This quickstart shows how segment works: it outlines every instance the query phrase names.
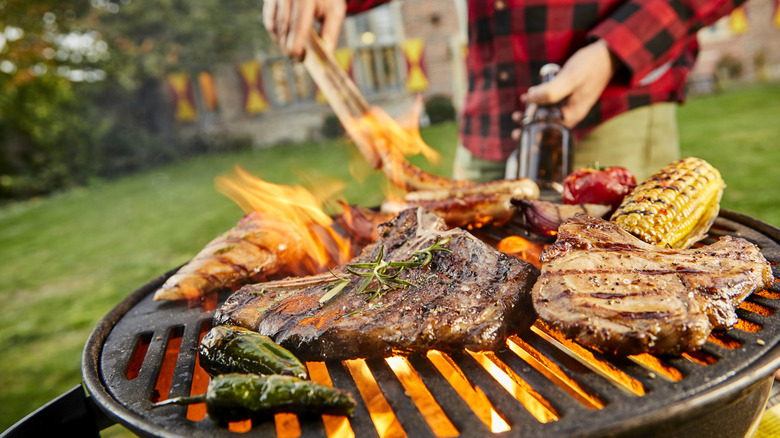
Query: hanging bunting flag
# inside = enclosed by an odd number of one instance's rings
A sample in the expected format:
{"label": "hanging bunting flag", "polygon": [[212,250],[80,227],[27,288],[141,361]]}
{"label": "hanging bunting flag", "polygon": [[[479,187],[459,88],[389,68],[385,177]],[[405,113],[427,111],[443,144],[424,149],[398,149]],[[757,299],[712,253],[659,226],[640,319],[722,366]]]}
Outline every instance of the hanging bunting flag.
{"label": "hanging bunting flag", "polygon": [[420,92],[426,90],[429,84],[423,63],[424,41],[421,37],[406,40],[402,43],[401,47],[406,57],[407,69],[407,76],[406,89],[412,92]]}
{"label": "hanging bunting flag", "polygon": [[183,121],[194,121],[197,117],[197,111],[194,98],[192,86],[189,74],[185,73],[169,73],[166,78],[167,85],[172,94],[174,102],[174,116],[176,120]]}
{"label": "hanging bunting flag", "polygon": [[353,71],[352,64],[354,53],[354,49],[346,47],[344,48],[339,48],[334,51],[334,57],[339,65],[348,75],[351,79],[353,76]]}
{"label": "hanging bunting flag", "polygon": [[744,7],[740,7],[732,11],[729,22],[729,28],[732,34],[736,35],[740,35],[745,33],[748,28],[748,24],[746,14]]}
{"label": "hanging bunting flag", "polygon": [[216,111],[218,107],[218,102],[214,80],[213,76],[207,72],[201,72],[198,77],[198,80],[202,98],[204,107],[210,111]]}
{"label": "hanging bunting flag", "polygon": [[[350,48],[337,48],[333,54],[338,65],[347,73],[350,78],[354,80],[353,73],[353,65],[354,49]],[[315,96],[316,102],[325,103],[326,99],[323,93],[318,88]]]}
{"label": "hanging bunting flag", "polygon": [[244,111],[249,115],[260,113],[266,111],[269,105],[267,101],[262,80],[262,64],[255,60],[240,64],[239,69],[239,75],[241,79],[242,88],[244,93]]}
{"label": "hanging bunting flag", "polygon": [[780,28],[780,0],[776,0],[775,5],[775,10],[773,18],[773,22],[775,27]]}

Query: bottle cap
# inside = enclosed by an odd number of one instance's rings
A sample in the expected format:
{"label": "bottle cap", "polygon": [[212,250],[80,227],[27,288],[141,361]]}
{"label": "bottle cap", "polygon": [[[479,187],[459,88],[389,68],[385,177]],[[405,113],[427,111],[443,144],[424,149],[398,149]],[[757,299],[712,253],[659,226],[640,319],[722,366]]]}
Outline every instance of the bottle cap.
{"label": "bottle cap", "polygon": [[542,66],[539,73],[541,77],[544,77],[549,75],[553,75],[553,76],[559,72],[561,68],[558,64],[553,63],[549,63]]}

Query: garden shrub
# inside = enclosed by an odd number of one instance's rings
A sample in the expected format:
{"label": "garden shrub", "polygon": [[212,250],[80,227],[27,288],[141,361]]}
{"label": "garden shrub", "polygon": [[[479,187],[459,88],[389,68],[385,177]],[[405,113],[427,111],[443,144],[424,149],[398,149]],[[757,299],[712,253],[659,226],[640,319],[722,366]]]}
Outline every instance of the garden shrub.
{"label": "garden shrub", "polygon": [[432,97],[425,102],[425,111],[429,118],[430,124],[434,125],[437,124],[449,121],[454,121],[456,117],[456,111],[451,100],[447,97],[442,95],[438,95]]}
{"label": "garden shrub", "polygon": [[328,139],[333,139],[341,137],[345,134],[345,130],[343,126],[338,118],[335,114],[328,114],[324,119],[321,131],[324,137]]}

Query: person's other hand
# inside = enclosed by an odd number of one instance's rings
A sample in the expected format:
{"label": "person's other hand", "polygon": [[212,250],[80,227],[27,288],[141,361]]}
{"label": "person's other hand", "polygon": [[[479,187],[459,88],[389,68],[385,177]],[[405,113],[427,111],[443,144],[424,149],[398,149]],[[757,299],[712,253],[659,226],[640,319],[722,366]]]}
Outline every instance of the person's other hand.
{"label": "person's other hand", "polygon": [[287,56],[299,60],[303,58],[308,35],[315,19],[322,20],[321,34],[327,50],[331,50],[335,48],[340,30],[346,13],[346,2],[342,0],[265,0],[263,10],[263,23],[270,34]]}
{"label": "person's other hand", "polygon": [[575,127],[588,113],[599,98],[616,71],[619,61],[611,53],[603,40],[599,40],[578,50],[567,60],[558,73],[550,82],[531,87],[521,98],[524,102],[545,105],[553,104],[565,100],[561,106],[565,125],[570,128]]}

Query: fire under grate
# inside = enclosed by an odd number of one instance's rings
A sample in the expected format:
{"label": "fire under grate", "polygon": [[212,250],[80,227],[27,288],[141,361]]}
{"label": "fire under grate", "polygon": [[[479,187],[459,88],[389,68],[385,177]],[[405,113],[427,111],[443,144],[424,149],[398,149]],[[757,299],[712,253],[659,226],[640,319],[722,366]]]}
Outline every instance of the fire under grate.
{"label": "fire under grate", "polygon": [[[231,293],[226,290],[194,305],[182,302],[154,302],[151,295],[173,271],[140,288],[108,314],[92,334],[83,354],[84,384],[97,403],[111,417],[140,435],[201,437],[252,436],[302,437],[507,436],[601,436],[625,433],[638,434],[678,430],[695,417],[715,409],[725,393],[745,398],[757,388],[769,395],[764,383],[778,365],[780,337],[780,283],[750,296],[738,309],[739,323],[730,331],[713,333],[701,351],[677,357],[663,357],[646,354],[627,357],[605,355],[566,339],[538,321],[529,331],[508,338],[506,348],[498,352],[446,354],[436,351],[410,357],[306,363],[313,380],[350,391],[357,401],[354,417],[320,416],[299,417],[283,413],[253,425],[250,421],[221,426],[206,417],[204,404],[150,409],[157,400],[204,393],[209,378],[197,364],[197,343],[210,328],[214,311]],[[776,278],[780,259],[780,230],[736,213],[722,212],[704,243],[710,243],[725,234],[742,237],[758,245],[771,264]],[[524,232],[511,226],[475,232],[484,241],[494,244],[505,237]],[[750,412],[760,412],[766,399],[763,393],[746,400]],[[747,417],[735,430],[742,430]]]}

